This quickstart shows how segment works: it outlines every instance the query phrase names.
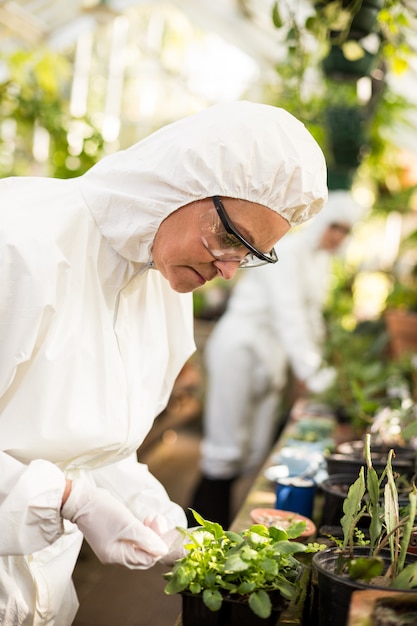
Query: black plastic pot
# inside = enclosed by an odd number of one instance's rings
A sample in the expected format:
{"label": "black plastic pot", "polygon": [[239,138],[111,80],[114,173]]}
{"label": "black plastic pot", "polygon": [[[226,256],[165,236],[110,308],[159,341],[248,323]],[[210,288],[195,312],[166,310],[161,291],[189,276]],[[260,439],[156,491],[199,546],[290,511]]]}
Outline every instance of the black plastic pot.
{"label": "black plastic pot", "polygon": [[221,611],[210,611],[204,604],[201,594],[196,595],[187,593],[182,593],[182,626],[196,626],[197,624],[200,626],[221,626]]}
{"label": "black plastic pot", "polygon": [[182,626],[275,626],[282,611],[288,603],[278,594],[272,594],[273,609],[270,618],[263,619],[254,614],[250,608],[248,603],[244,598],[225,597],[219,611],[211,611],[205,605],[202,598],[202,594],[195,595],[190,593],[184,592],[182,595]]}
{"label": "black plastic pot", "polygon": [[[340,474],[349,474],[354,477],[357,477],[362,466],[366,467],[366,462],[363,457],[348,455],[335,452],[330,454],[326,458],[327,470],[329,475]],[[410,479],[414,476],[415,470],[415,463],[413,458],[402,457],[395,457],[392,461],[392,466],[394,471]],[[383,471],[386,465],[387,457],[387,453],[377,453],[371,452],[373,468],[379,473]]]}
{"label": "black plastic pot", "polygon": [[[392,447],[395,453],[394,463],[398,458],[410,460],[417,468],[417,450],[410,446],[401,446],[394,444],[390,445],[386,444],[385,445],[372,443],[371,449],[373,453],[381,455],[387,455]],[[353,440],[355,441],[345,442],[340,444],[336,447],[335,452],[358,458],[363,458],[365,453],[365,444],[364,440]]]}
{"label": "black plastic pot", "polygon": [[324,495],[324,503],[321,524],[325,526],[340,526],[340,521],[343,515],[343,502],[347,495],[350,485],[354,482],[355,477],[352,479],[352,474],[335,474],[320,482],[320,488]]}
{"label": "black plastic pot", "polygon": [[[388,594],[399,591],[390,588],[352,580],[345,576],[336,574],[336,569],[340,554],[337,548],[330,548],[314,554],[312,562],[317,576],[317,589],[318,593],[317,612],[317,620],[313,623],[317,626],[346,626],[348,618],[351,596],[354,591],[364,589],[384,590]],[[390,550],[382,550],[380,554],[384,561],[386,571],[390,563]],[[353,551],[355,556],[364,556],[369,553],[368,548],[358,548]],[[413,554],[406,557],[406,564],[415,562],[417,557]],[[417,590],[400,590],[407,594],[415,594]]]}

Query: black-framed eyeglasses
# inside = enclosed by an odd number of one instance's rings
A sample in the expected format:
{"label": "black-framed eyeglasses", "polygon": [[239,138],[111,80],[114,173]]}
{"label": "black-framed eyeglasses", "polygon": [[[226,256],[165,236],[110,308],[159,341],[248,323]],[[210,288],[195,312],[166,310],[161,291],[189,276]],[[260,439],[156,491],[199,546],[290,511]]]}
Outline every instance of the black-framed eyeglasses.
{"label": "black-framed eyeglasses", "polygon": [[[244,268],[258,266],[266,264],[276,263],[278,260],[274,247],[269,253],[263,253],[256,248],[241,235],[231,222],[219,197],[214,195],[212,199],[215,209],[215,214],[219,222],[211,215],[212,211],[208,212],[200,218],[200,226],[202,233],[202,240],[205,246],[215,258],[224,261],[230,261],[239,262],[239,268]],[[250,251],[245,253],[245,249]]]}

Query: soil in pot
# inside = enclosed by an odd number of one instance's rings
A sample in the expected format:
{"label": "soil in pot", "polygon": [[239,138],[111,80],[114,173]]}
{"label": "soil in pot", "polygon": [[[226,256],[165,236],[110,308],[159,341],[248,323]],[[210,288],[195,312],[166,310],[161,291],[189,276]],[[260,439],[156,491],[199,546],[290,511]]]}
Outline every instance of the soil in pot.
{"label": "soil in pot", "polygon": [[[347,626],[351,596],[355,590],[366,589],[383,590],[388,598],[391,593],[398,593],[398,591],[382,585],[378,585],[352,580],[346,576],[335,574],[340,554],[336,549],[331,548],[314,554],[312,562],[316,575],[318,599],[317,604],[317,619],[313,623],[317,626]],[[385,572],[390,563],[390,550],[382,550],[380,556],[385,560]],[[355,556],[361,556],[368,553],[367,548],[355,548],[354,552]],[[414,562],[416,557],[410,554],[406,559],[406,564]],[[406,594],[417,594],[415,589],[401,591]]]}

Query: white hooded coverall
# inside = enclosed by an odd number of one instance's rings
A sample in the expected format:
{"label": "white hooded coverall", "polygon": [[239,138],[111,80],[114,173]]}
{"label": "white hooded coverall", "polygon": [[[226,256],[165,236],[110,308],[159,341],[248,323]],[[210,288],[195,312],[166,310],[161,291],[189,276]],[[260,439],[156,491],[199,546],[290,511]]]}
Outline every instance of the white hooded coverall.
{"label": "white hooded coverall", "polygon": [[282,109],[253,103],[241,102],[216,106],[165,127],[130,148],[106,157],[78,179],[11,178],[0,181],[0,450],[0,623],[4,626],[54,625],[65,626],[72,624],[78,605],[71,578],[83,537],[76,525],[60,517],[60,509],[66,478],[87,477],[91,484],[104,487],[122,501],[140,519],[160,513],[167,518],[169,528],[187,525],[184,511],[170,500],[163,486],[136,459],[136,450],[167,403],[175,378],[194,349],[191,294],[178,294],[152,265],[152,243],[161,222],[172,212],[193,201],[216,195],[235,197],[263,204],[283,215],[291,225],[301,223],[320,210],[327,195],[324,156],[303,125]]}
{"label": "white hooded coverall", "polygon": [[206,477],[214,479],[229,479],[250,471],[261,463],[270,449],[278,424],[280,403],[290,367],[298,379],[305,382],[310,391],[321,391],[331,382],[332,374],[329,368],[322,368],[322,345],[325,335],[325,330],[322,312],[329,285],[332,254],[320,248],[320,241],[323,234],[332,223],[354,226],[364,209],[353,200],[349,191],[330,191],[328,203],[316,217],[305,225],[291,232],[277,244],[276,249],[279,260],[275,265],[260,267],[256,272],[242,271],[230,297],[227,309],[213,330],[206,345],[205,358],[207,373],[207,385],[204,416],[204,435],[201,452],[201,470]]}

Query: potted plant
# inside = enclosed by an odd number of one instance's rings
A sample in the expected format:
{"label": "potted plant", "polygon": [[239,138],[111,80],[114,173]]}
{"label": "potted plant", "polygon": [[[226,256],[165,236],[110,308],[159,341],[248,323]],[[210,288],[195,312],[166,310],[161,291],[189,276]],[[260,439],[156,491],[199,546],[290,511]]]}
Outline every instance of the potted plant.
{"label": "potted plant", "polygon": [[[417,585],[417,557],[407,551],[414,528],[417,506],[417,491],[415,484],[409,494],[409,501],[407,507],[400,507],[391,460],[393,451],[390,452],[385,469],[379,477],[372,465],[370,446],[370,435],[366,436],[366,478],[363,466],[360,470],[358,478],[351,486],[343,505],[344,514],[341,520],[343,539],[335,541],[335,545],[313,556],[313,566],[317,574],[319,617],[319,626],[346,626],[351,595],[357,589],[375,588],[385,590],[387,594],[392,590],[400,590],[405,593],[414,592]],[[359,522],[365,515],[369,517],[369,539],[358,527]],[[384,494],[383,501],[379,500],[381,487]]]}
{"label": "potted plant", "polygon": [[306,566],[294,556],[303,553],[314,552],[321,547],[317,544],[307,544],[294,541],[305,529],[305,521],[297,521],[289,526],[285,530],[274,525],[268,527],[262,524],[254,524],[245,531],[237,532],[224,530],[219,524],[203,519],[197,512],[193,511],[194,516],[200,526],[190,529],[181,529],[187,540],[185,544],[186,555],[175,563],[173,569],[164,575],[168,582],[164,590],[168,594],[182,593],[183,599],[182,626],[204,626],[218,624],[236,626],[275,623],[281,610],[292,602],[297,602],[298,582]]}

